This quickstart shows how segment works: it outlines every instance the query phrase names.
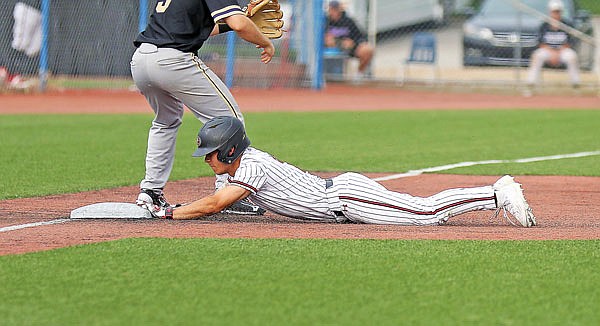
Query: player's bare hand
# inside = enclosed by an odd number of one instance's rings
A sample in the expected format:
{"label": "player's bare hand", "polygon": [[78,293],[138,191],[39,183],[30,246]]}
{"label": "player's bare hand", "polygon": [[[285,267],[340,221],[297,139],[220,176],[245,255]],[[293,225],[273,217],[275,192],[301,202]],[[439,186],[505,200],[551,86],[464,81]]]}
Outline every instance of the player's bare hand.
{"label": "player's bare hand", "polygon": [[139,206],[148,210],[154,218],[169,219],[173,219],[173,207],[169,206],[165,207],[163,207],[149,203],[145,203],[141,205],[139,205]]}
{"label": "player's bare hand", "polygon": [[275,49],[272,43],[268,45],[270,46],[264,47],[262,47],[258,45],[255,47],[260,48],[262,48],[261,57],[261,62],[268,64],[271,60],[275,53]]}

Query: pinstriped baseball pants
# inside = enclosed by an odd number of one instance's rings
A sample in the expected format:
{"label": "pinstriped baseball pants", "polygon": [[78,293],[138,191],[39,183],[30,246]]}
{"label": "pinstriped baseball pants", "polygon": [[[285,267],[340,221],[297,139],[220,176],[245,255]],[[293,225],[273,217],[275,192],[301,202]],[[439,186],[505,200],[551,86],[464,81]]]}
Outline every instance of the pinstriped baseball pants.
{"label": "pinstriped baseball pants", "polygon": [[376,224],[423,225],[436,225],[445,223],[451,217],[468,212],[480,210],[491,210],[496,209],[495,195],[492,186],[449,189],[428,197],[418,197],[407,194],[390,191],[383,186],[367,177],[356,173],[345,173],[332,179],[334,185],[327,189],[327,194],[332,211],[341,211],[345,217],[354,222]]}

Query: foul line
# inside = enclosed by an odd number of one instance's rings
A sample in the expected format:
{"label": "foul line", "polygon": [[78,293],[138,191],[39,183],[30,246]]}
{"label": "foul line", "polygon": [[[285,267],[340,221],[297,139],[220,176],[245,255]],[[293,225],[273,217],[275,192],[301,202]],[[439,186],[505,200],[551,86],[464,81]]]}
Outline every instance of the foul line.
{"label": "foul line", "polygon": [[0,228],[0,232],[4,232],[17,230],[27,228],[40,226],[47,225],[58,224],[70,221],[70,219],[54,219],[56,220],[51,220],[49,221],[32,223],[17,225]]}
{"label": "foul line", "polygon": [[436,172],[449,170],[455,168],[489,164],[510,163],[524,163],[572,158],[600,155],[600,151],[592,151],[588,152],[584,152],[538,157],[536,157],[508,160],[495,160],[475,161],[471,161],[426,168],[418,170],[411,170],[405,173],[397,174],[376,178],[372,179],[375,181],[381,181],[392,180],[407,177],[420,175],[426,172]]}
{"label": "foul line", "polygon": [[[397,179],[407,177],[420,175],[426,172],[436,172],[448,170],[461,167],[490,164],[509,163],[524,163],[572,158],[592,156],[600,155],[600,151],[591,151],[587,152],[583,152],[567,154],[556,155],[508,160],[496,160],[474,161],[462,162],[458,163],[426,168],[417,170],[411,170],[405,173],[389,175],[384,177],[374,178],[373,181],[383,181]],[[55,220],[17,225],[0,228],[0,233],[33,227],[64,223],[72,220],[70,219],[55,219]]]}

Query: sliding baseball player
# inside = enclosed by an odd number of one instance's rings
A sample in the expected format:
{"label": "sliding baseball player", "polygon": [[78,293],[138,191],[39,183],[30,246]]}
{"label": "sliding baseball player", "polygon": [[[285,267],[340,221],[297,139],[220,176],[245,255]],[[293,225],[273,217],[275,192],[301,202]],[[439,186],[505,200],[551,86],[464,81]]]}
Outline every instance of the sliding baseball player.
{"label": "sliding baseball player", "polygon": [[470,188],[450,189],[426,198],[391,191],[365,176],[355,173],[345,173],[331,179],[324,179],[301,170],[294,166],[276,159],[267,153],[251,147],[243,125],[238,119],[231,117],[218,117],[208,121],[200,130],[197,139],[198,147],[192,156],[203,157],[215,173],[229,175],[229,184],[214,194],[177,208],[146,205],[154,217],[172,219],[192,219],[216,213],[236,201],[246,198],[272,212],[293,218],[339,222],[410,225],[437,225],[446,223],[453,216],[477,210],[496,210],[496,216],[501,210],[511,224],[527,227],[537,225],[532,211],[524,197],[521,186],[509,176],[502,177],[493,185]]}

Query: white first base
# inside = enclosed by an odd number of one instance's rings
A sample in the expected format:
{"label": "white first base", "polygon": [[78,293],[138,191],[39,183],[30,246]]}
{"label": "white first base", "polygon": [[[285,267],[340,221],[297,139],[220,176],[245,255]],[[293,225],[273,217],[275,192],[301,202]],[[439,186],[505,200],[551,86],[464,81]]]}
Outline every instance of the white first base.
{"label": "white first base", "polygon": [[69,218],[74,219],[138,219],[153,218],[149,211],[134,204],[130,203],[108,202],[98,203],[80,207],[72,211]]}

